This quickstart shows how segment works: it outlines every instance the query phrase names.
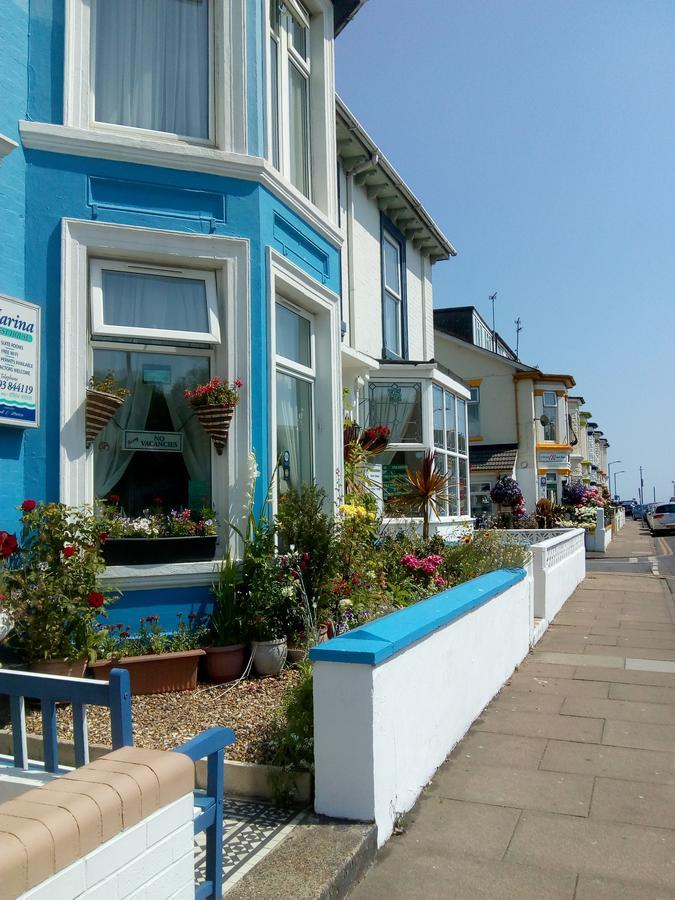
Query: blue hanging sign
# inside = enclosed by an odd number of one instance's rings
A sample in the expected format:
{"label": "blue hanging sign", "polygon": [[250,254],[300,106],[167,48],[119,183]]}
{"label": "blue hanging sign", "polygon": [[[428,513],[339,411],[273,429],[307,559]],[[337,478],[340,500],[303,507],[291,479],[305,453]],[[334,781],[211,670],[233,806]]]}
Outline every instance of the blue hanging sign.
{"label": "blue hanging sign", "polygon": [[0,425],[35,428],[39,426],[39,374],[40,352],[40,308],[34,304],[0,295]]}

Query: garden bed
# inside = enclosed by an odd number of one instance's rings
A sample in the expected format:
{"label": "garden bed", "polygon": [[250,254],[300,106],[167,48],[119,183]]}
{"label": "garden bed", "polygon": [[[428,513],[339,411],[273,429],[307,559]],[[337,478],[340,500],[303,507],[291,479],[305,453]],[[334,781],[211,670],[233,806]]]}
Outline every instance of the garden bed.
{"label": "garden bed", "polygon": [[[268,736],[279,713],[284,692],[298,679],[298,670],[288,667],[279,677],[253,678],[231,685],[199,685],[195,691],[135,697],[131,700],[135,746],[166,750],[177,747],[199,732],[214,726],[229,726],[236,732],[236,742],[227,750],[227,759],[241,762],[270,763],[271,756]],[[91,706],[88,710],[88,731],[90,744],[111,745],[109,711]],[[71,708],[66,707],[57,711],[57,731],[59,739],[73,740]],[[28,734],[42,734],[41,714],[36,710],[25,715]]]}

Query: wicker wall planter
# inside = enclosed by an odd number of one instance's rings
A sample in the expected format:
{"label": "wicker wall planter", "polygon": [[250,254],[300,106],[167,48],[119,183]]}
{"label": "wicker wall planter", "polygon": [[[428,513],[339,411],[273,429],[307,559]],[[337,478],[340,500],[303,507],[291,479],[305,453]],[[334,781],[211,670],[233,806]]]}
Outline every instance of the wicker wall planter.
{"label": "wicker wall planter", "polygon": [[106,660],[100,660],[90,665],[94,678],[100,680],[108,680],[111,668],[123,668],[129,671],[132,694],[136,696],[172,692],[192,690],[196,688],[199,659],[205,655],[204,649],[192,650]]}
{"label": "wicker wall planter", "polygon": [[85,428],[86,446],[89,447],[99,433],[112,418],[123,403],[125,399],[109,393],[103,392],[88,388],[86,394],[85,419]]}
{"label": "wicker wall planter", "polygon": [[226,445],[230,426],[234,411],[234,407],[222,405],[207,405],[197,406],[193,405],[193,409],[203,428],[210,435],[217,453],[221,456]]}

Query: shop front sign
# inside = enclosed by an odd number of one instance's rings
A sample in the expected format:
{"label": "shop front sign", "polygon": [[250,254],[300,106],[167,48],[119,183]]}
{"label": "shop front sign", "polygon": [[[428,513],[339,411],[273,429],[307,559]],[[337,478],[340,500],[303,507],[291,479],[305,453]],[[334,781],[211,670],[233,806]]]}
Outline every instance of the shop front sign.
{"label": "shop front sign", "polygon": [[39,364],[40,342],[40,309],[37,305],[0,295],[0,425],[34,428],[39,426]]}
{"label": "shop front sign", "polygon": [[540,467],[566,468],[569,467],[569,454],[563,452],[549,451],[539,453],[539,463]]}

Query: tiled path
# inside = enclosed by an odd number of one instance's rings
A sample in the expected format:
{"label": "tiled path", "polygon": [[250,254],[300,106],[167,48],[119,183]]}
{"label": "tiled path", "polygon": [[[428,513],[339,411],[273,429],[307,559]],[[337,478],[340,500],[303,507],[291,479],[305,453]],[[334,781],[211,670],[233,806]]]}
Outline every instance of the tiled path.
{"label": "tiled path", "polygon": [[675,612],[665,580],[646,575],[591,574],[569,600],[544,638],[446,761],[408,819],[405,834],[391,839],[364,880],[352,891],[353,898],[441,898],[537,900],[667,900],[675,898]]}

